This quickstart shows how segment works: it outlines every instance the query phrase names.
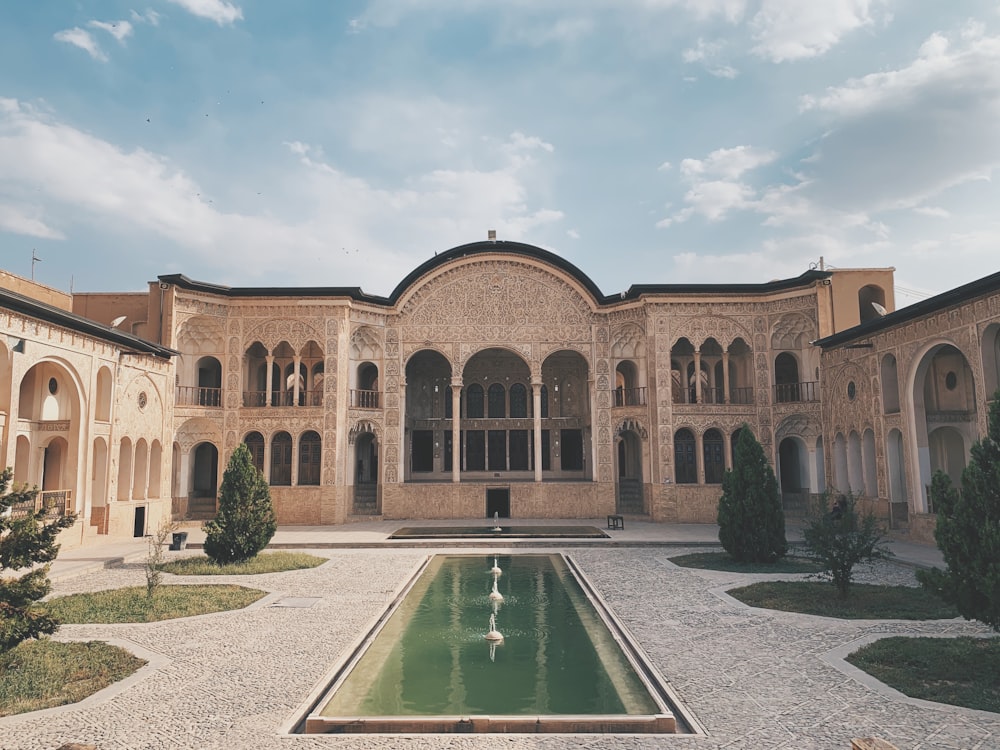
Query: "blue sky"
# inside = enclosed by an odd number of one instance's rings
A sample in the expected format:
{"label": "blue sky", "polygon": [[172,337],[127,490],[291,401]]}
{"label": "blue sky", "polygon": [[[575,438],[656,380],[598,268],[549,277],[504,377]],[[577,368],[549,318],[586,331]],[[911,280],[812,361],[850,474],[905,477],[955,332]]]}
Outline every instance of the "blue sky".
{"label": "blue sky", "polygon": [[75,291],[129,291],[166,272],[231,286],[348,285],[383,295],[432,254],[488,235],[536,244],[568,258],[610,295],[634,283],[757,282],[798,275],[820,261],[838,267],[895,266],[899,306],[1000,269],[1000,0],[491,0],[150,0],[136,4],[114,0],[17,1],[0,4],[0,268],[29,277],[34,250],[36,281]]}

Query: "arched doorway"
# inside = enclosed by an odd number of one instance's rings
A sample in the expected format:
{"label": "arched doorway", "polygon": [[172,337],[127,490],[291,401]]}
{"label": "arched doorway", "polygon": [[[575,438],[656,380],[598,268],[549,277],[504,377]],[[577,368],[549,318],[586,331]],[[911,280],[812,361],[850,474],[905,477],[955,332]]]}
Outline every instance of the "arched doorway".
{"label": "arched doorway", "polygon": [[355,469],[354,480],[353,513],[357,515],[375,515],[379,514],[378,479],[379,463],[377,438],[372,432],[366,431],[357,435],[354,442],[354,463]]}
{"label": "arched doorway", "polygon": [[216,496],[218,484],[218,450],[213,443],[203,442],[196,445],[192,450],[188,511],[191,518],[212,518],[216,511]]}
{"label": "arched doorway", "polygon": [[619,432],[616,448],[617,460],[616,485],[616,513],[644,514],[642,440],[635,429],[628,427]]}

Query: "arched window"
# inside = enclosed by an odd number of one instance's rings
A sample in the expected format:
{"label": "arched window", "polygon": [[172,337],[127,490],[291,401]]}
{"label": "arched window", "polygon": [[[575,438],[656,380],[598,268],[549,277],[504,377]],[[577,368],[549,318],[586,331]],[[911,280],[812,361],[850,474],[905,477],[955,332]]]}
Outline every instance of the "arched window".
{"label": "arched window", "polygon": [[466,417],[470,419],[484,418],[484,392],[482,386],[478,384],[473,384],[468,387],[466,394]]}
{"label": "arched window", "polygon": [[246,445],[250,453],[253,465],[257,468],[259,472],[263,473],[264,469],[264,440],[263,435],[259,432],[254,431],[247,434],[243,441]]}
{"label": "arched window", "polygon": [[800,385],[798,367],[798,363],[794,356],[786,352],[782,352],[775,357],[774,366],[775,388],[775,399],[777,403],[797,402],[801,401]]}
{"label": "arched window", "polygon": [[299,446],[298,485],[320,485],[321,452],[321,439],[318,433],[314,431],[307,431],[301,436]]}
{"label": "arched window", "polygon": [[677,431],[674,437],[676,484],[693,484],[697,482],[696,445],[695,438],[692,432],[686,428]]}
{"label": "arched window", "polygon": [[724,462],[724,447],[722,435],[717,429],[710,429],[703,435],[703,447],[705,474],[705,484],[721,484],[725,467]]}
{"label": "arched window", "polygon": [[488,418],[505,418],[506,414],[506,394],[504,386],[498,383],[495,383],[489,386],[488,393]]}
{"label": "arched window", "polygon": [[528,414],[527,399],[527,388],[522,384],[516,383],[510,387],[510,414],[511,418],[527,418]]}
{"label": "arched window", "polygon": [[883,289],[876,285],[868,285],[861,288],[858,293],[859,305],[859,314],[860,322],[864,322],[881,317],[886,314],[885,303],[885,293]]}
{"label": "arched window", "polygon": [[899,413],[900,409],[897,366],[897,360],[893,354],[886,354],[882,359],[880,369],[883,405],[884,413],[888,414]]}
{"label": "arched window", "polygon": [[275,486],[291,486],[292,446],[292,439],[289,433],[283,431],[276,434],[272,439],[271,452],[271,466],[270,485]]}

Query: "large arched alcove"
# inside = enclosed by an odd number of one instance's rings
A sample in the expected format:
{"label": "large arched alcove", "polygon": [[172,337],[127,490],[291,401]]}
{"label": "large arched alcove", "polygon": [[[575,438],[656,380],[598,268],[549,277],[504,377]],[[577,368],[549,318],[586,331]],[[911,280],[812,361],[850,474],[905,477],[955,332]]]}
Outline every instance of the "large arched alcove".
{"label": "large arched alcove", "polygon": [[[934,472],[941,469],[958,478],[968,459],[968,450],[978,436],[975,381],[972,370],[964,354],[951,342],[940,342],[930,346],[918,359],[910,377],[908,391],[911,396],[912,410],[909,469],[913,475],[912,483],[915,489],[914,508],[917,512],[930,512],[929,486]],[[932,444],[931,434],[939,430],[943,430]]]}

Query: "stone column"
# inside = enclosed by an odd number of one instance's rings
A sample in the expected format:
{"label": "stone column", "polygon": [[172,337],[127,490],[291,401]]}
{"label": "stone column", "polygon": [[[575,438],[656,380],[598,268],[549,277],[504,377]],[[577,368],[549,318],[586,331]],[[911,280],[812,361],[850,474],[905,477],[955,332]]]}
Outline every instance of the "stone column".
{"label": "stone column", "polygon": [[531,384],[532,388],[533,408],[533,438],[534,460],[534,482],[542,482],[542,466],[543,462],[542,449],[542,428],[541,405],[541,398],[542,380],[533,380]]}
{"label": "stone column", "polygon": [[699,432],[695,434],[696,442],[696,453],[695,453],[697,472],[697,481],[699,485],[705,485],[704,446],[703,434]]}
{"label": "stone column", "polygon": [[728,404],[730,403],[730,383],[729,360],[728,347],[723,353],[722,357],[723,369],[723,403]]}
{"label": "stone column", "polygon": [[452,378],[451,386],[452,395],[452,483],[459,483],[461,479],[461,400],[462,378]]}
{"label": "stone column", "polygon": [[703,403],[701,373],[701,360],[700,349],[696,349],[694,353],[694,366],[695,388],[695,402],[699,404]]}
{"label": "stone column", "polygon": [[293,359],[293,393],[292,406],[299,406],[300,386],[300,368],[301,358],[297,353]]}
{"label": "stone column", "polygon": [[273,368],[274,358],[272,354],[268,354],[266,357],[266,381],[265,404],[267,406],[272,406],[273,377]]}

